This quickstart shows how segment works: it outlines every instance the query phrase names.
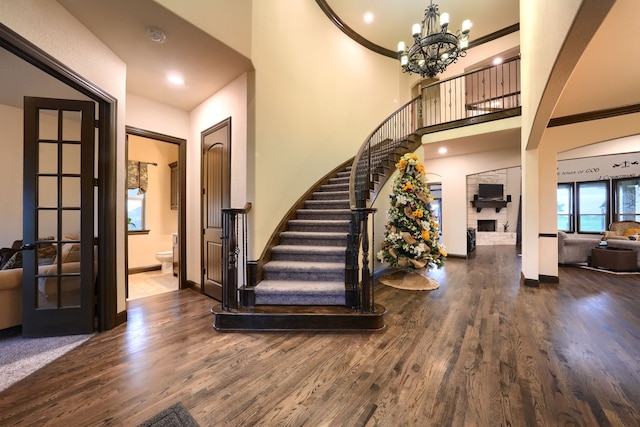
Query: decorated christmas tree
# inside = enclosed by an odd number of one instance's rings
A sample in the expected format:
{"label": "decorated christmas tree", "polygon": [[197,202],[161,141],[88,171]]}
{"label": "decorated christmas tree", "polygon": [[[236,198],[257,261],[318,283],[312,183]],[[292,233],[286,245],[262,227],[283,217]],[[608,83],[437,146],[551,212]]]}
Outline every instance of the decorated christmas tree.
{"label": "decorated christmas tree", "polygon": [[434,199],[426,185],[426,179],[424,166],[415,154],[410,153],[404,155],[396,165],[399,172],[393,183],[390,205],[387,216],[387,223],[381,250],[377,254],[378,260],[388,263],[390,267],[407,271],[421,269],[429,269],[433,267],[440,267],[445,263],[446,251],[439,241],[440,234],[438,221],[431,208],[431,203]]}

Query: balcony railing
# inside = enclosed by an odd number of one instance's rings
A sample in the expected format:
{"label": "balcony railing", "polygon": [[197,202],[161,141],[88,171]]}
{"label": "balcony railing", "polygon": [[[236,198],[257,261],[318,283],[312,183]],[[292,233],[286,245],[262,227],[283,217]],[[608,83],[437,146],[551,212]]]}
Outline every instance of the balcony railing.
{"label": "balcony railing", "polygon": [[364,238],[368,231],[366,219],[373,212],[370,205],[378,190],[395,170],[395,164],[402,155],[419,147],[421,136],[433,129],[437,130],[444,126],[454,127],[477,123],[480,117],[483,121],[494,120],[520,114],[521,99],[520,84],[520,57],[493,66],[487,67],[421,87],[421,94],[396,111],[371,133],[359,149],[352,166],[349,185],[350,205],[353,214],[346,266],[346,288],[362,296],[359,303],[364,306],[374,307],[369,264],[369,240]]}

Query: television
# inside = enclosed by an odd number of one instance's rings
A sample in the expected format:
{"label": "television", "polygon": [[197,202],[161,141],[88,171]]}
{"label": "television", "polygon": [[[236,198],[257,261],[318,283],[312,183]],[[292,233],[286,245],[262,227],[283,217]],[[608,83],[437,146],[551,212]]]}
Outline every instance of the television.
{"label": "television", "polygon": [[504,196],[503,195],[503,184],[485,184],[479,183],[478,200],[503,200]]}

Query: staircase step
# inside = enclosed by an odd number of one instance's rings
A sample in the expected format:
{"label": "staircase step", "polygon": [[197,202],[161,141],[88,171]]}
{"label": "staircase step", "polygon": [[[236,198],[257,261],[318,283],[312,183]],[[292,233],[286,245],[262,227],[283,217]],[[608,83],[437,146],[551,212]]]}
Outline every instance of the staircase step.
{"label": "staircase step", "polygon": [[292,245],[277,245],[272,250],[272,260],[277,261],[305,261],[309,262],[314,261],[319,262],[344,263],[345,259],[346,247],[334,246],[314,246]]}
{"label": "staircase step", "polygon": [[314,282],[300,281],[274,280],[267,279],[262,281],[255,289],[256,305],[345,305],[345,287],[344,280],[340,281],[312,281]]}
{"label": "staircase step", "polygon": [[338,220],[351,220],[351,209],[299,209],[297,212],[297,219],[303,219],[310,220],[315,219]]}
{"label": "staircase step", "polygon": [[344,287],[345,262],[312,262],[290,261],[268,261],[263,268],[263,281],[259,283],[256,289],[261,288],[266,280],[286,281],[292,281],[308,283],[327,281],[340,281]]}
{"label": "staircase step", "polygon": [[348,191],[319,191],[313,193],[313,199],[318,200],[349,200],[349,195]]}
{"label": "staircase step", "polygon": [[326,233],[304,232],[285,231],[280,234],[280,245],[297,245],[308,246],[312,245],[319,246],[339,246],[346,247],[347,241],[348,233]]}
{"label": "staircase step", "polygon": [[350,178],[348,174],[347,176],[341,177],[330,178],[329,183],[332,184],[349,184]]}
{"label": "staircase step", "polygon": [[322,331],[326,332],[333,331],[375,332],[383,330],[385,326],[384,317],[386,313],[385,307],[376,303],[374,312],[353,311],[350,307],[338,306],[319,306],[263,305],[252,307],[246,310],[230,310],[222,309],[222,305],[218,304],[211,309],[214,319],[213,327],[219,331]]}
{"label": "staircase step", "polygon": [[288,230],[293,231],[322,232],[349,232],[350,226],[350,220],[337,220],[315,219],[297,219],[288,221]]}
{"label": "staircase step", "polygon": [[347,192],[348,195],[348,193],[349,187],[348,182],[346,183],[341,183],[327,184],[323,185],[320,187],[322,192]]}
{"label": "staircase step", "polygon": [[305,200],[305,207],[309,209],[350,209],[350,204],[349,200]]}

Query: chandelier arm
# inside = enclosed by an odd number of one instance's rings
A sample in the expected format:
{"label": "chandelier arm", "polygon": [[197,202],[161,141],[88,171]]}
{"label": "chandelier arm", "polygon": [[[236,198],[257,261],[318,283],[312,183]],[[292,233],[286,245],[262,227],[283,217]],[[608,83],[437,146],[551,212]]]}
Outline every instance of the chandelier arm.
{"label": "chandelier arm", "polygon": [[398,57],[401,61],[402,72],[417,73],[424,77],[433,77],[445,71],[448,65],[457,62],[458,58],[466,55],[467,42],[463,49],[459,46],[461,38],[468,38],[470,25],[469,21],[465,21],[464,35],[459,29],[455,34],[447,31],[448,27],[448,19],[446,19],[444,25],[440,26],[438,20],[440,16],[438,5],[431,0],[425,11],[420,33],[413,31],[414,44],[410,47],[399,52]]}

